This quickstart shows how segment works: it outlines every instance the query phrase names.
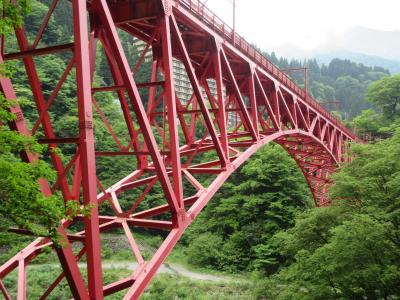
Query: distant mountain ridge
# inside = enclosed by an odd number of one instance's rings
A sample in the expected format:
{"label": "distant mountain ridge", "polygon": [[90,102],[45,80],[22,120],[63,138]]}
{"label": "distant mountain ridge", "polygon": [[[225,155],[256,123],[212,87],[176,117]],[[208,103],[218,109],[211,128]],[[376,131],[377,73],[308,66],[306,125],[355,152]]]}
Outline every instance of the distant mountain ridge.
{"label": "distant mountain ridge", "polygon": [[393,74],[400,73],[400,61],[392,60],[377,56],[362,54],[364,53],[358,53],[343,51],[334,51],[327,53],[321,53],[314,55],[318,62],[322,64],[328,64],[334,58],[348,59],[355,62],[364,64],[364,65],[372,67],[377,66],[382,67],[389,70]]}
{"label": "distant mountain ridge", "polygon": [[329,42],[322,45],[317,48],[310,50],[305,50],[290,44],[286,44],[276,48],[275,51],[278,56],[299,59],[317,58],[318,62],[326,64],[334,58],[349,59],[355,62],[364,64],[371,67],[380,66],[390,70],[391,73],[400,73],[400,31],[383,31],[360,27],[356,27],[347,31],[341,36],[334,36]]}

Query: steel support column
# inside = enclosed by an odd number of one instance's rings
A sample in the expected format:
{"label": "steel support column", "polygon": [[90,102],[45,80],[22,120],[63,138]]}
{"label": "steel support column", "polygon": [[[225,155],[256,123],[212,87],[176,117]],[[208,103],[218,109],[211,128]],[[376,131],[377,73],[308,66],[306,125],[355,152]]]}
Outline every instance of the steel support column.
{"label": "steel support column", "polygon": [[83,202],[85,206],[91,206],[90,212],[90,216],[84,218],[85,232],[85,241],[87,265],[88,285],[90,299],[103,299],[102,269],[101,262],[101,248],[98,213],[95,152],[94,141],[91,86],[90,63],[88,33],[87,14],[86,1],[72,0],[74,26],[76,70],[78,107],[80,150],[80,165],[82,172],[83,198]]}

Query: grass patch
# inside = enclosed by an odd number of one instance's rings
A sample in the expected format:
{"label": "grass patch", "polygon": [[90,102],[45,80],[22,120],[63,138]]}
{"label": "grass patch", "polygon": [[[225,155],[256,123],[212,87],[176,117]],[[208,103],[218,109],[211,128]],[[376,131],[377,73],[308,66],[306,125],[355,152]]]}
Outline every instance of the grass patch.
{"label": "grass patch", "polygon": [[141,298],[147,300],[156,300],[175,299],[212,300],[217,299],[221,300],[242,299],[255,299],[252,292],[254,286],[249,282],[221,282],[217,283],[208,281],[198,281],[190,280],[184,277],[175,275],[163,274],[157,276],[150,285]]}

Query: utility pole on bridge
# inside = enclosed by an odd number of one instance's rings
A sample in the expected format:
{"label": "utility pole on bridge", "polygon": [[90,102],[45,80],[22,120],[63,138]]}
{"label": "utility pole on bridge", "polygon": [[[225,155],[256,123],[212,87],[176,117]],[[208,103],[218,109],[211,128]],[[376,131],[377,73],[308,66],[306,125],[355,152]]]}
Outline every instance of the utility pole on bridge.
{"label": "utility pole on bridge", "polygon": [[233,30],[233,43],[235,46],[236,34],[236,0],[227,0],[232,4],[233,8],[232,15],[233,13],[233,22],[232,20],[233,24],[232,28]]}
{"label": "utility pole on bridge", "polygon": [[302,71],[304,76],[304,81],[305,99],[307,102],[308,98],[308,67],[307,66],[303,67],[295,68],[282,69],[280,70],[286,73],[288,73],[294,71]]}

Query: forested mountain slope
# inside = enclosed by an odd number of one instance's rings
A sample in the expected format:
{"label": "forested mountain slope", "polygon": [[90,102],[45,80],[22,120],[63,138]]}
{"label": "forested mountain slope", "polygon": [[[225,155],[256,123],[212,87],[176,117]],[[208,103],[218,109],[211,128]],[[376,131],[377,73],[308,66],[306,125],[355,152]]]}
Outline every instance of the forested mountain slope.
{"label": "forested mountain slope", "polygon": [[[283,58],[278,58],[273,51],[271,54],[263,53],[274,63],[279,67],[283,69],[288,69],[308,67],[308,87],[309,91],[314,98],[323,103],[335,101],[339,101],[340,116],[344,119],[352,118],[357,115],[363,110],[372,107],[370,103],[364,101],[365,94],[368,87],[371,83],[385,76],[391,75],[388,70],[378,66],[373,67],[369,67],[362,64],[353,62],[347,59],[334,58],[327,65],[318,63],[316,59],[302,61],[298,60],[290,60]],[[296,71],[292,71],[288,74],[293,77],[300,85],[304,86],[304,77],[302,72]],[[336,110],[335,105],[331,103],[324,106],[330,110]]]}

